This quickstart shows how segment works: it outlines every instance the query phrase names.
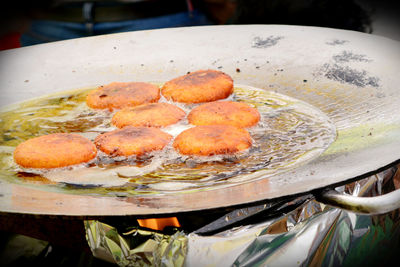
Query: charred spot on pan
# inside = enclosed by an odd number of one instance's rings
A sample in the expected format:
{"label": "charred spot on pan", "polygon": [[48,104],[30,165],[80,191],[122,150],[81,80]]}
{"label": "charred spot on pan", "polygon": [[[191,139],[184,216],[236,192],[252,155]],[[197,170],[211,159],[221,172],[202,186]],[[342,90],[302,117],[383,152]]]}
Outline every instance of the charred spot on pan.
{"label": "charred spot on pan", "polygon": [[375,76],[371,76],[364,70],[358,70],[351,68],[347,66],[341,66],[337,64],[331,64],[327,63],[322,66],[317,75],[321,74],[327,78],[331,80],[337,81],[341,83],[345,83],[358,86],[359,87],[363,87],[367,86],[378,87],[380,86],[379,82],[381,82],[379,78]]}
{"label": "charred spot on pan", "polygon": [[343,44],[350,42],[346,40],[334,39],[332,40],[325,43],[325,44],[334,46],[337,45],[345,45]]}
{"label": "charred spot on pan", "polygon": [[266,38],[256,37],[253,40],[252,48],[266,48],[274,46],[277,44],[278,44],[279,39],[280,40],[284,38],[281,36],[274,36],[272,35]]}
{"label": "charred spot on pan", "polygon": [[358,54],[354,54],[353,52],[344,50],[340,54],[336,55],[333,56],[333,60],[338,63],[357,62],[371,62],[372,60],[367,58],[367,56],[366,55]]}

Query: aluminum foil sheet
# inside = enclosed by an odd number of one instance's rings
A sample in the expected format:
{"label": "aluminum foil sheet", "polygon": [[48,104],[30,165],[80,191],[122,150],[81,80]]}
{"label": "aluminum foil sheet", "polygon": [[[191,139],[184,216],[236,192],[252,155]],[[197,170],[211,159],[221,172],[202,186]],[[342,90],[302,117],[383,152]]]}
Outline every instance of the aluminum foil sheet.
{"label": "aluminum foil sheet", "polygon": [[114,262],[121,266],[183,266],[187,253],[187,245],[188,237],[182,232],[178,231],[172,235],[165,235],[160,233],[138,229],[134,229],[121,235],[117,232],[116,228],[100,222],[91,220],[93,221],[85,221],[86,236],[90,247],[94,256],[110,262]]}
{"label": "aluminum foil sheet", "polygon": [[[395,258],[400,250],[400,210],[395,210],[389,213],[371,216],[359,214],[325,205],[309,198],[301,205],[289,211],[256,223],[239,226],[210,235],[201,235],[194,233],[187,233],[177,229],[174,234],[168,235],[136,228],[119,234],[116,228],[98,221],[86,221],[85,226],[89,245],[95,257],[116,263],[121,266],[362,266],[383,266],[394,263]],[[377,196],[400,188],[400,174],[399,165],[387,169],[377,174],[335,189],[348,194],[359,196]],[[291,202],[296,204],[296,199]]]}

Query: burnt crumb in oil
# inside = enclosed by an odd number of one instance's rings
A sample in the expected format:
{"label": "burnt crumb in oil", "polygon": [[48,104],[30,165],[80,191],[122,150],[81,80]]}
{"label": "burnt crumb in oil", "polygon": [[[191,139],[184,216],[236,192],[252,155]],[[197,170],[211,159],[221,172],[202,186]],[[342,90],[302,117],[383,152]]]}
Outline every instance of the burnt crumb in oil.
{"label": "burnt crumb in oil", "polygon": [[5,142],[13,140],[17,139],[15,137],[11,137],[11,136],[5,134],[3,137],[3,139]]}
{"label": "burnt crumb in oil", "polygon": [[241,72],[240,68],[236,68],[236,72],[239,73]]}
{"label": "burnt crumb in oil", "polygon": [[120,148],[117,147],[113,148],[113,149],[110,153],[111,156],[119,156],[121,154],[119,149]]}
{"label": "burnt crumb in oil", "polygon": [[308,80],[304,79],[303,82],[306,83],[307,81]]}

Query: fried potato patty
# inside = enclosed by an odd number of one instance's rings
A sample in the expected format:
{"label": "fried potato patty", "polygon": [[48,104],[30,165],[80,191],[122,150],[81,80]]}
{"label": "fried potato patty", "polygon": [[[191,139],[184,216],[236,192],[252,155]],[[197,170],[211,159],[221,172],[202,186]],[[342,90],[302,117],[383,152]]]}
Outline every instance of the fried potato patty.
{"label": "fried potato patty", "polygon": [[171,104],[165,103],[152,103],[148,104],[144,104],[139,106],[129,108],[125,108],[115,113],[112,119],[112,124],[119,128],[122,128],[126,126],[133,126],[156,127],[164,127],[176,123],[185,117],[186,113],[180,108]]}
{"label": "fried potato patty", "polygon": [[157,150],[161,150],[169,143],[172,138],[172,136],[156,128],[148,127],[136,127],[128,126],[122,129],[119,129],[106,133],[100,135],[95,138],[95,143],[98,149],[113,157],[120,156],[130,156],[132,155],[141,156],[149,152]]}
{"label": "fried potato patty", "polygon": [[257,109],[253,108],[246,103],[227,101],[217,101],[203,104],[195,108],[189,113],[188,118],[189,123],[196,125],[212,125],[216,124],[223,125],[231,125],[239,127],[250,127],[255,125],[260,119],[260,114]]}
{"label": "fried potato patty", "polygon": [[176,78],[167,82],[162,86],[161,91],[162,95],[166,98],[177,102],[188,103],[200,103],[214,101],[227,98],[233,91],[233,81],[231,77],[221,71],[209,70],[200,70]]}
{"label": "fried potato patty", "polygon": [[193,155],[206,156],[226,154],[232,154],[249,148],[252,144],[252,140],[250,135],[245,129],[229,125],[207,125],[203,126],[197,126],[186,130],[179,134],[174,140],[173,147],[182,154],[187,155]]}
{"label": "fried potato patty", "polygon": [[57,168],[87,162],[95,158],[97,154],[97,150],[94,144],[89,140],[77,134],[67,133],[56,133],[30,139],[18,145],[14,152],[14,159],[16,163],[25,168]]}
{"label": "fried potato patty", "polygon": [[89,93],[86,99],[86,102],[89,107],[96,109],[120,109],[126,107],[130,107],[140,105],[146,103],[157,102],[160,97],[160,90],[158,86],[149,83],[139,82],[114,82],[104,86],[101,86],[94,90]]}

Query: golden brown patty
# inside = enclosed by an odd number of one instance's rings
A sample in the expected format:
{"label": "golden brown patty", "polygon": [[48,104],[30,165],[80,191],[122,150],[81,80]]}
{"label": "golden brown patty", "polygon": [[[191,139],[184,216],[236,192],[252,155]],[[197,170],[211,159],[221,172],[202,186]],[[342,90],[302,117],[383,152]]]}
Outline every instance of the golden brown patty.
{"label": "golden brown patty", "polygon": [[218,100],[227,98],[233,91],[233,82],[232,78],[223,72],[212,70],[199,70],[166,82],[161,89],[163,96],[174,101],[186,103],[200,103]]}
{"label": "golden brown patty", "polygon": [[133,155],[140,156],[155,150],[161,150],[169,143],[172,138],[172,136],[156,128],[146,127],[135,127],[129,126],[122,129],[118,129],[107,133],[102,134],[96,137],[95,142],[98,149],[111,156],[129,156]]}
{"label": "golden brown patty", "polygon": [[245,129],[229,125],[209,125],[205,126],[197,126],[184,131],[177,136],[172,146],[182,154],[187,155],[194,155],[207,156],[223,154],[232,154],[249,148],[252,144],[252,140],[250,135]]}
{"label": "golden brown patty", "polygon": [[56,133],[30,139],[18,145],[14,152],[14,159],[16,163],[26,168],[57,168],[87,162],[96,157],[97,150],[94,144],[89,140],[77,134],[63,133]]}
{"label": "golden brown patty", "polygon": [[118,109],[126,107],[130,107],[140,105],[146,103],[157,102],[160,97],[160,90],[158,86],[152,84],[141,82],[114,82],[107,85],[98,87],[97,89],[90,92],[86,98],[86,102],[89,107],[97,109]]}
{"label": "golden brown patty", "polygon": [[112,123],[118,128],[122,128],[126,126],[134,126],[157,127],[164,127],[176,123],[185,117],[185,112],[178,107],[171,104],[165,103],[151,103],[129,108],[125,108],[115,113],[112,119]]}
{"label": "golden brown patty", "polygon": [[226,101],[219,101],[203,104],[195,108],[189,113],[188,118],[189,123],[196,125],[214,125],[216,124],[231,125],[239,127],[250,127],[256,124],[260,119],[260,115],[258,111],[247,104],[238,102]]}

